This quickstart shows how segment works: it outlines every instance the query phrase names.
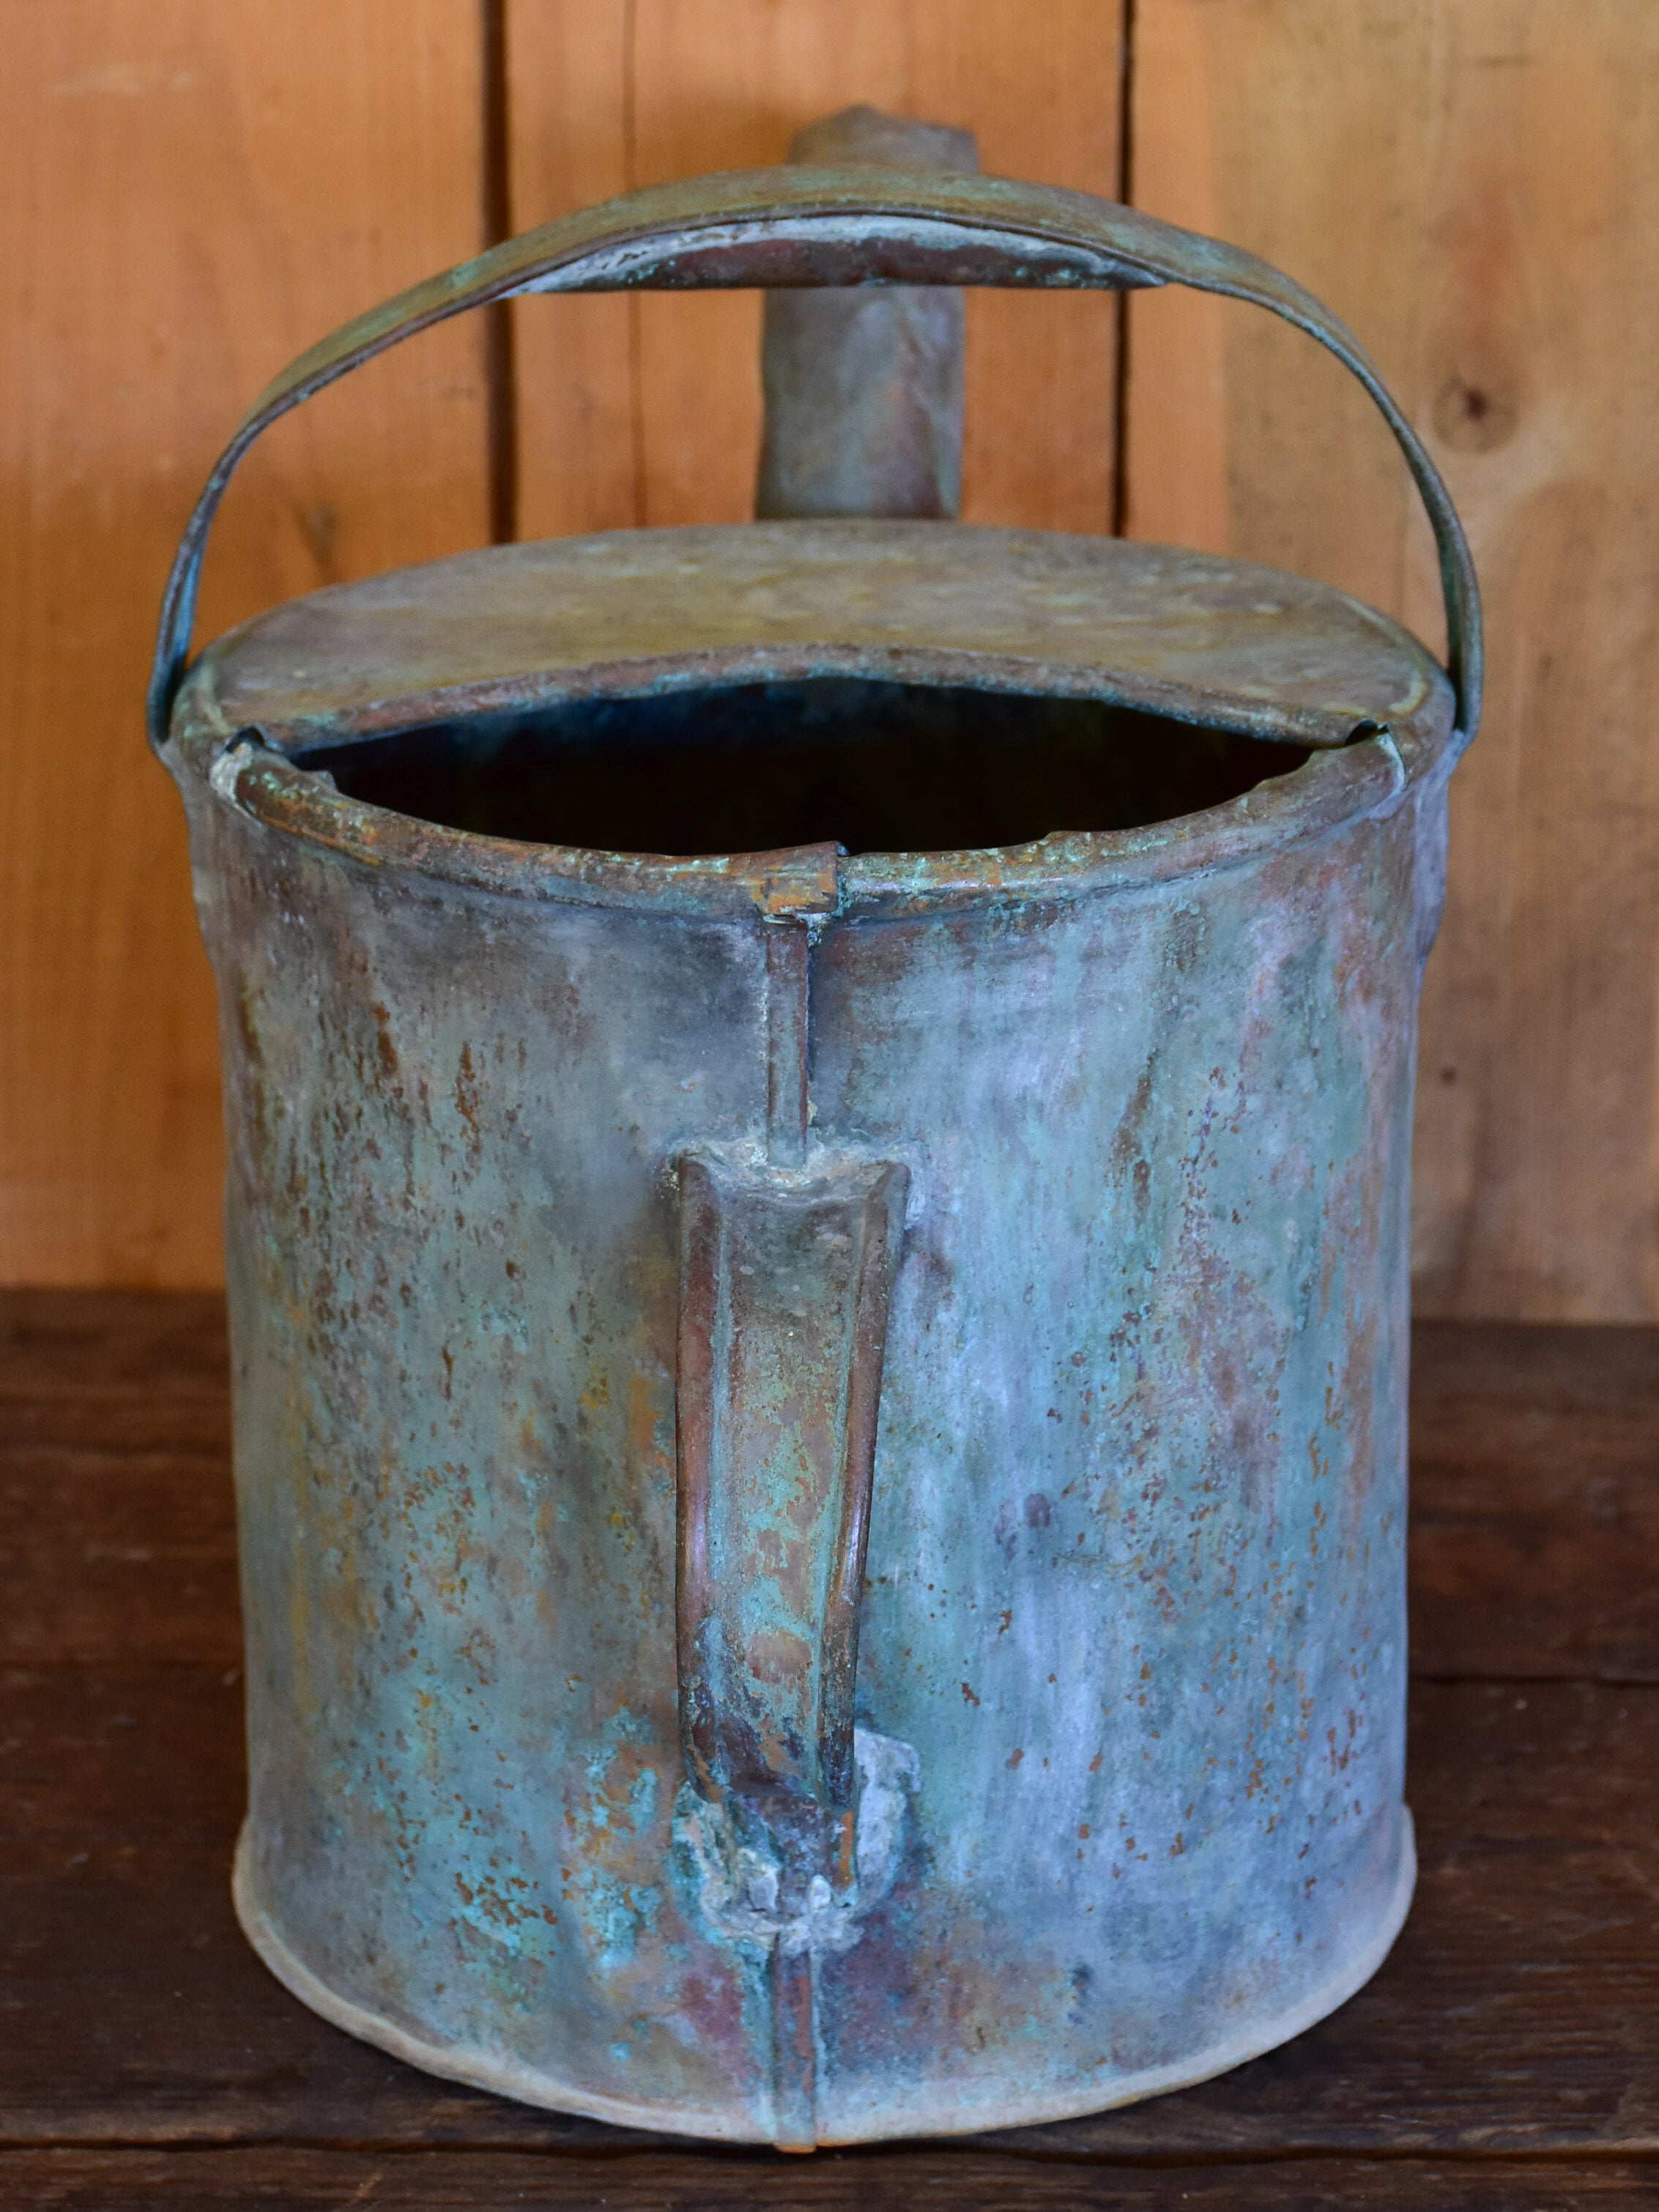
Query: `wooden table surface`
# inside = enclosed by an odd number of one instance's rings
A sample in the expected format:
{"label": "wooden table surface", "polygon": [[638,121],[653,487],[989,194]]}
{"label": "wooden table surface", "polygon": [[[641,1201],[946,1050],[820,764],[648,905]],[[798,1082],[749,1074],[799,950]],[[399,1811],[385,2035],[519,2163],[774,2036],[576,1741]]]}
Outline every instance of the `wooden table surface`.
{"label": "wooden table surface", "polygon": [[532,2111],[426,2076],[323,2024],[268,1977],[237,1931],[228,1877],[243,1792],[240,1661],[222,1313],[215,1299],[78,1293],[0,1293],[0,2204],[70,2206],[608,2207],[706,2212],[726,2207],[1072,2206],[1545,2208],[1659,2203],[1659,1331],[1428,1326],[1416,1334],[1411,1779],[1423,1870],[1409,1924],[1376,1979],[1331,2019],[1275,2053],[1207,2085],[1095,2118],[962,2140],[788,2157],[688,2145]]}

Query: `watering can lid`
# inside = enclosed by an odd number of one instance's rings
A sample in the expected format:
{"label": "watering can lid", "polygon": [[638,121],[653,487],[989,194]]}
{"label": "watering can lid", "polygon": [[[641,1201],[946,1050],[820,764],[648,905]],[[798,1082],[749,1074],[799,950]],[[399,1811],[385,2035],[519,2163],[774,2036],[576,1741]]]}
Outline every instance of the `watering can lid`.
{"label": "watering can lid", "polygon": [[943,524],[845,520],[635,531],[489,549],[323,590],[278,606],[210,647],[185,686],[173,715],[175,738],[212,744],[252,723],[283,751],[464,714],[568,698],[828,675],[1094,696],[1218,727],[1312,747],[1343,746],[1363,725],[1389,727],[1406,759],[1449,736],[1455,715],[1451,685],[1425,648],[1386,616],[1338,592],[1275,570],[1132,541]]}

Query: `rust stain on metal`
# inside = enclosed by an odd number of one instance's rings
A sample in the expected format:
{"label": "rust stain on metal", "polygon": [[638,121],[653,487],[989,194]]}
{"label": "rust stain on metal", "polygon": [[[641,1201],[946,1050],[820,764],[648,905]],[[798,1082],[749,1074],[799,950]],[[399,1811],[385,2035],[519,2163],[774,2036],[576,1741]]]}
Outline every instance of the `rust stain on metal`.
{"label": "rust stain on metal", "polygon": [[[1479,712],[1479,606],[1462,532],[1429,459],[1350,334],[1278,271],[1125,209],[972,173],[805,167],[653,189],[507,243],[347,326],[279,378],[226,449],[181,548],[158,640],[150,726],[189,811],[198,902],[224,1008],[228,1265],[248,1661],[250,1805],[235,1876],[242,1923],[274,1971],[328,2018],[443,2075],[614,2121],[787,2146],[1018,2124],[1152,2095],[1271,2047],[1342,2002],[1382,1957],[1408,1903],[1414,1862],[1403,1793],[1405,1384],[1409,1129],[1417,988],[1443,896],[1446,782]],[[1170,549],[852,516],[504,547],[297,600],[185,661],[201,552],[224,483],[260,428],[337,374],[449,313],[525,291],[717,283],[949,287],[1194,283],[1285,315],[1342,359],[1377,400],[1423,492],[1443,556],[1450,671],[1382,615],[1296,578]],[[949,507],[951,312],[939,292],[881,323],[930,332],[920,501]],[[772,478],[805,481],[812,368],[780,349]],[[904,444],[854,455],[856,379],[827,461],[871,505],[906,473]],[[821,327],[820,303],[772,306],[774,331]]]}

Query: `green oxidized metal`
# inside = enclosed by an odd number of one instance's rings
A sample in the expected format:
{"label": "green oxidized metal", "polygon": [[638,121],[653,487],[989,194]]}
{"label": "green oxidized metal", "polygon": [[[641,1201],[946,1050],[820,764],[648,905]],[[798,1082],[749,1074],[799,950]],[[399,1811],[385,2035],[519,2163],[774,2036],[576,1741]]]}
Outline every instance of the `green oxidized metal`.
{"label": "green oxidized metal", "polygon": [[[1246,256],[1085,197],[958,173],[799,167],[645,191],[514,241],[351,325],[280,378],[227,450],[182,550],[159,647],[151,726],[189,808],[198,900],[221,991],[230,1161],[227,1213],[248,1659],[250,1809],[235,1877],[243,1925],[275,1972],[327,2017],[434,2070],[539,2103],[688,2133],[794,2144],[1000,2125],[1091,2110],[1195,2080],[1268,2048],[1340,2003],[1381,1961],[1407,1908],[1414,1862],[1402,1793],[1407,1192],[1417,989],[1441,902],[1446,781],[1478,715],[1478,609],[1466,549],[1435,471],[1352,339],[1297,287]],[[309,595],[219,641],[184,675],[197,565],[225,478],[264,423],[358,361],[447,313],[529,289],[857,283],[1206,286],[1290,316],[1347,362],[1388,415],[1431,509],[1447,583],[1452,673],[1376,611],[1287,575],[1151,546],[912,520],[789,520],[506,547]]]}

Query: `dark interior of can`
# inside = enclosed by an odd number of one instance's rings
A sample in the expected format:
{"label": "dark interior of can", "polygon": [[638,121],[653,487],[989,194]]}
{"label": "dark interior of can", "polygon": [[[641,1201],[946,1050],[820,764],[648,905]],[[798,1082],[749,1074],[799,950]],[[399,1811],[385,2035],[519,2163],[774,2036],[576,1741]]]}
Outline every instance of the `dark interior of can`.
{"label": "dark interior of can", "polygon": [[1307,750],[1095,700],[833,677],[562,702],[424,725],[296,753],[301,766],[329,773],[343,793],[427,821],[494,836],[618,852],[672,855],[714,854],[836,842],[849,853],[944,852],[1022,844],[1053,833],[1130,830],[1214,807],[1302,764]]}

